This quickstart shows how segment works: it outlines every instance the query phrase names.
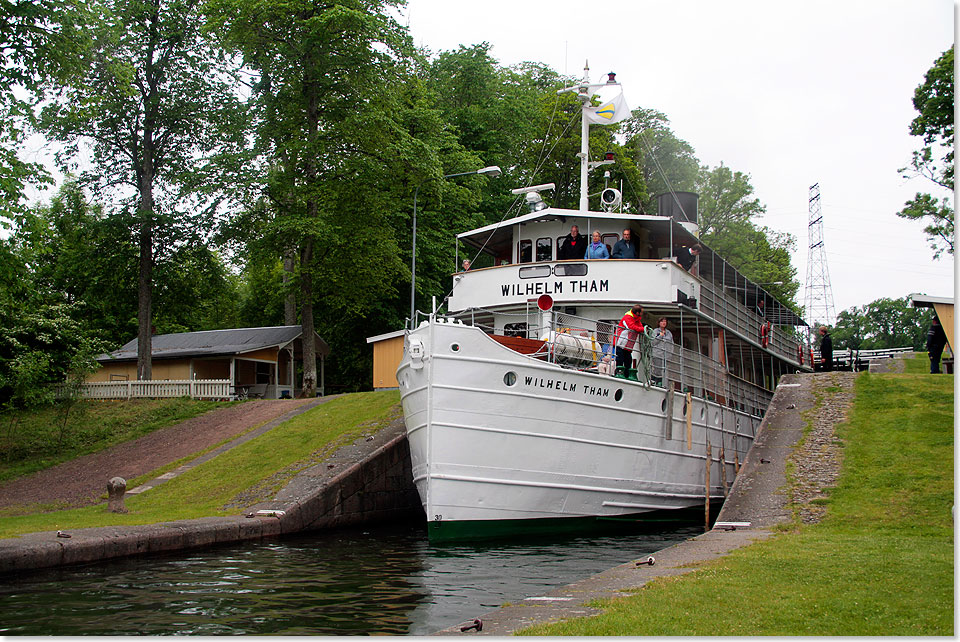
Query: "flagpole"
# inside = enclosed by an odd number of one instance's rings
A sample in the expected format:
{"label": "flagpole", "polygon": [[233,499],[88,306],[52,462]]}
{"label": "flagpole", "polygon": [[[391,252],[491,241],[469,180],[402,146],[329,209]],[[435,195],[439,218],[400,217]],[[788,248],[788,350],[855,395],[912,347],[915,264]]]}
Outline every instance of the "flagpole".
{"label": "flagpole", "polygon": [[588,212],[589,135],[589,128],[590,124],[586,116],[586,110],[592,105],[590,91],[589,67],[587,62],[584,69],[584,75],[578,96],[581,101],[581,150],[579,154],[580,162],[580,189],[579,212]]}
{"label": "flagpole", "polygon": [[[607,83],[591,85],[589,75],[589,64],[588,61],[585,65],[583,79],[579,85],[565,88],[557,91],[557,95],[569,92],[576,91],[581,102],[581,150],[577,155],[580,161],[580,189],[579,212],[588,212],[588,177],[590,169],[603,165],[612,164],[613,160],[598,161],[593,163],[589,163],[589,146],[590,138],[589,127],[592,121],[587,116],[587,110],[592,108],[592,90],[596,88],[615,86],[620,86],[615,80],[615,74],[611,72]],[[615,110],[610,116],[603,116],[610,122],[602,122],[599,124],[613,124],[622,120],[630,115],[625,103],[620,99]]]}

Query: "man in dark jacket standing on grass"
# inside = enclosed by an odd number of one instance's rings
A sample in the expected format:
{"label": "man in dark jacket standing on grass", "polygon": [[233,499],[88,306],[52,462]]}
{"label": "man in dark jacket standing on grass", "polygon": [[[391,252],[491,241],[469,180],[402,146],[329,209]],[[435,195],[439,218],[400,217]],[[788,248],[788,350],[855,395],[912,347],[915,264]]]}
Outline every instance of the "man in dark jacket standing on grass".
{"label": "man in dark jacket standing on grass", "polygon": [[934,316],[932,323],[927,335],[927,342],[926,347],[930,361],[930,374],[941,374],[940,362],[943,351],[947,341],[945,333],[942,326],[939,321],[938,317]]}

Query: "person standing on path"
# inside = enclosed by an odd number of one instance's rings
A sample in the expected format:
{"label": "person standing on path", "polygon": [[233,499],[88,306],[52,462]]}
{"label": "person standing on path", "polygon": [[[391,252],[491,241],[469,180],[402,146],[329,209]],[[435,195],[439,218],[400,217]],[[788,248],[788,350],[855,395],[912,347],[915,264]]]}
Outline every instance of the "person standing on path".
{"label": "person standing on path", "polygon": [[945,346],[947,342],[946,336],[937,316],[935,315],[932,321],[932,325],[928,331],[926,348],[930,361],[930,374],[941,374],[940,360]]}
{"label": "person standing on path", "polygon": [[833,370],[833,352],[832,339],[829,334],[826,326],[820,326],[819,331],[821,337],[819,350],[820,350],[821,371],[829,372]]}

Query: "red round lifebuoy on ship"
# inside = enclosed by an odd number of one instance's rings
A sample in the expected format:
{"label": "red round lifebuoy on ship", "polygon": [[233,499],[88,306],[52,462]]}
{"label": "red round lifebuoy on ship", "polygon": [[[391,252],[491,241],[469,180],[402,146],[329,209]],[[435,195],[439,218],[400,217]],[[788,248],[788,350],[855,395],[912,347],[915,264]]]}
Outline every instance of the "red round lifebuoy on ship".
{"label": "red round lifebuoy on ship", "polygon": [[799,344],[797,346],[797,350],[799,365],[803,365],[804,361],[803,356],[803,351],[802,346],[803,345]]}
{"label": "red round lifebuoy on ship", "polygon": [[769,323],[768,323],[761,326],[761,330],[760,334],[762,347],[767,348],[769,341]]}

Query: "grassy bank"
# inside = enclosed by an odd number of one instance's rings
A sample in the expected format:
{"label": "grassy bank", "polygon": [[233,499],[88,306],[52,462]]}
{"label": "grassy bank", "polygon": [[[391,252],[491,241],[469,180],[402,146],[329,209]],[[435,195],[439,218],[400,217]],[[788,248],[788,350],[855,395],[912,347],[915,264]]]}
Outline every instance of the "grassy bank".
{"label": "grassy bank", "polygon": [[328,402],[290,420],[257,438],[230,450],[148,492],[129,498],[125,503],[128,514],[109,513],[104,505],[39,514],[0,518],[0,537],[8,537],[29,532],[72,529],[99,526],[144,524],[221,515],[237,514],[242,507],[270,497],[298,472],[322,460],[328,453],[362,435],[374,432],[394,418],[399,411],[397,391],[351,394]]}
{"label": "grassy bank", "polygon": [[0,482],[36,472],[87,454],[98,452],[117,444],[137,438],[161,428],[167,427],[222,406],[227,403],[180,398],[176,399],[113,401],[81,401],[69,406],[56,406],[33,411],[11,412],[0,415]]}
{"label": "grassy bank", "polygon": [[906,375],[860,375],[856,387],[856,400],[848,423],[837,428],[844,445],[844,463],[839,481],[827,500],[827,517],[817,525],[794,525],[768,540],[744,548],[682,577],[657,579],[627,598],[598,602],[604,615],[529,628],[522,634],[545,635],[948,635],[954,634],[953,473],[953,376],[917,374],[928,367],[923,355],[909,362]]}

